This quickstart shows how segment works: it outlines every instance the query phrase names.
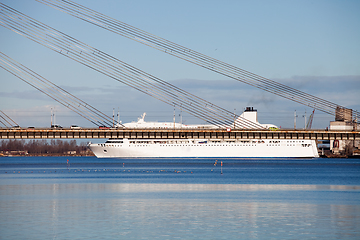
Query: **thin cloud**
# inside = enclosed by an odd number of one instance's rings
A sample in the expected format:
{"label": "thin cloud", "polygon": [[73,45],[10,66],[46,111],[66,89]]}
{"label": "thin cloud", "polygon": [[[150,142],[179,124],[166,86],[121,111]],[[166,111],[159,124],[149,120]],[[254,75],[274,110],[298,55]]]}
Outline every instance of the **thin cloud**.
{"label": "thin cloud", "polygon": [[[263,123],[272,123],[284,127],[293,127],[294,117],[294,111],[297,110],[299,124],[306,119],[302,116],[307,112],[308,117],[313,109],[288,100],[234,80],[219,80],[179,79],[170,83],[230,111],[235,111],[239,115],[246,106],[252,106],[258,110],[259,121]],[[147,112],[147,119],[158,121],[172,121],[174,107],[169,105],[129,87],[119,84],[115,86],[92,87],[88,86],[82,88],[67,86],[62,87],[81,99],[108,115],[112,116],[113,109],[116,113],[119,109],[122,122],[128,122],[136,120],[143,112]],[[290,79],[277,79],[278,82],[295,87],[300,90],[355,110],[360,108],[360,76],[341,76],[337,77],[315,76],[297,76]],[[38,126],[37,119],[40,127],[49,122],[51,106],[58,106],[56,102],[38,91],[33,91],[5,92],[0,93],[3,100],[17,102],[19,107],[25,105],[27,100],[38,100],[43,101],[43,105],[38,108],[30,106],[23,110],[28,114],[20,114],[21,109],[17,109],[15,117],[28,118],[23,124],[31,124],[26,122],[29,118],[34,126]],[[57,107],[58,111],[58,119],[60,124],[67,125],[76,123],[85,126],[92,126],[89,122],[80,118],[75,114]],[[315,128],[325,128],[335,117],[316,111],[314,122]],[[202,123],[202,122],[183,112],[183,120],[187,123]],[[180,115],[180,110],[176,109],[176,117]]]}

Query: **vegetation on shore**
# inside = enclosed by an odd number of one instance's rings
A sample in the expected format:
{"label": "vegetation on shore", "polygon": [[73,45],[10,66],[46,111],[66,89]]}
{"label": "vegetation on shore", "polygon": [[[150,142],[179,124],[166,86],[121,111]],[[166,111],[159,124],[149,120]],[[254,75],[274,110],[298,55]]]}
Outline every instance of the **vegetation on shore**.
{"label": "vegetation on shore", "polygon": [[76,140],[65,141],[61,140],[2,140],[0,143],[0,156],[17,156],[21,155],[26,156],[70,156],[68,155],[77,156],[91,156],[94,154],[86,147],[87,143],[81,142],[78,146]]}

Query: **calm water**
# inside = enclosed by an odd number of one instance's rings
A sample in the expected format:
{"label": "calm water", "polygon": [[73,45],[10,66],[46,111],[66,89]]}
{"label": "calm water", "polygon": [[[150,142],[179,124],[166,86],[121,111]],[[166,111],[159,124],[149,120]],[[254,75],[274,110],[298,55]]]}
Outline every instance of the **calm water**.
{"label": "calm water", "polygon": [[360,239],[360,159],[277,160],[267,159],[246,159],[242,160],[222,159],[223,165],[215,159],[179,159],[175,160],[133,159],[122,160],[116,159],[98,159],[94,157],[2,157],[0,163],[0,239]]}

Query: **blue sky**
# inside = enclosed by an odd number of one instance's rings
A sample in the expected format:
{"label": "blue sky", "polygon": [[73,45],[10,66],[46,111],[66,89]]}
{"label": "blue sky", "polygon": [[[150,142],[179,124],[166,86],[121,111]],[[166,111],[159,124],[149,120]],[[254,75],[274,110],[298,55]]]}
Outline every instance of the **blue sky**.
{"label": "blue sky", "polygon": [[[360,111],[360,1],[213,1],[158,1],[119,1],[107,0],[103,1],[79,0],[77,2],[124,22],[207,55],[265,77],[347,107]],[[308,116],[312,109],[267,93],[178,59],[86,23],[32,0],[1,0],[6,4],[44,23],[145,71],[225,108],[240,114],[245,107],[251,105],[258,110],[260,123],[271,123],[284,127],[294,127],[294,110],[298,112],[297,127],[303,127],[305,110]],[[173,121],[173,108],[146,96],[90,69],[4,28],[0,26],[0,35],[1,51],[53,82],[61,86],[109,115],[118,109],[123,122],[134,121],[142,112],[147,112],[147,119],[157,121]],[[55,108],[57,123],[66,126],[77,124],[85,127],[93,125],[64,108],[17,78],[0,69],[0,108],[22,126],[34,126],[38,127],[50,125],[50,107]],[[314,122],[314,128],[326,128],[334,117],[316,111]],[[200,122],[184,113],[183,120],[187,123]],[[176,116],[181,112],[176,109]]]}

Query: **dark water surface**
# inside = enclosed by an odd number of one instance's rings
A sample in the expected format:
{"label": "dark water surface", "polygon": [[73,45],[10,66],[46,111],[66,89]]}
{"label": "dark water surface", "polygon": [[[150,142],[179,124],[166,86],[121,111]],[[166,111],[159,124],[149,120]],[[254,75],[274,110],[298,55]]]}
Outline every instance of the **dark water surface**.
{"label": "dark water surface", "polygon": [[93,157],[2,157],[0,163],[0,239],[360,239],[360,159],[318,159],[314,160],[274,159],[100,159]]}

